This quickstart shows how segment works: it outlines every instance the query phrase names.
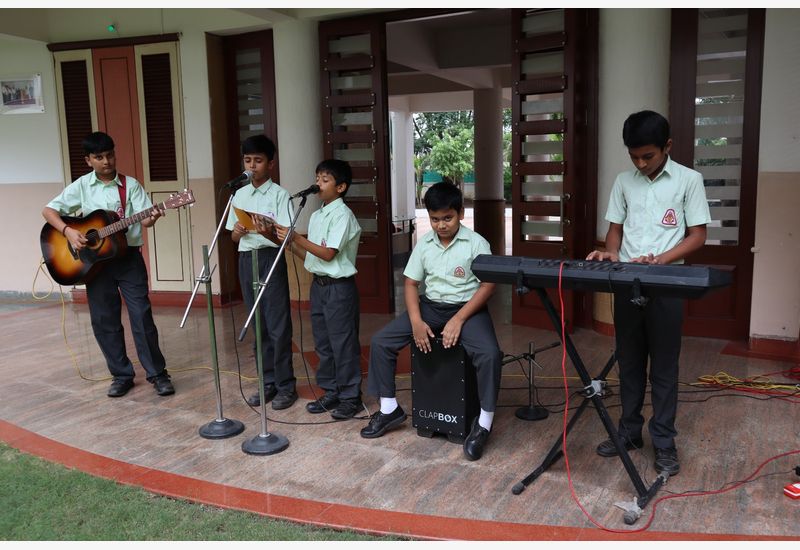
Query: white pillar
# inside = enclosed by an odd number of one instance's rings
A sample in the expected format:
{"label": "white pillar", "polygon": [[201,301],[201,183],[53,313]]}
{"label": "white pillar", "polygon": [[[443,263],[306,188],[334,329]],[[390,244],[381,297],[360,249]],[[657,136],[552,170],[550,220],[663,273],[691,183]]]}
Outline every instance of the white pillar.
{"label": "white pillar", "polygon": [[475,185],[474,218],[475,230],[488,240],[494,254],[505,254],[505,248],[503,174],[502,94],[501,88],[497,86],[489,89],[478,89],[473,92],[474,115]]}
{"label": "white pillar", "polygon": [[[281,185],[291,193],[301,190],[314,183],[316,165],[323,160],[320,92],[319,80],[320,74],[318,43],[318,25],[316,21],[290,20],[275,24],[273,31],[276,84],[276,101],[279,155],[280,161]],[[296,229],[305,234],[311,212],[319,206],[319,200],[315,197],[310,197],[298,221]]]}
{"label": "white pillar", "polygon": [[[622,139],[622,127],[625,120],[632,113],[648,108],[669,117],[669,79],[671,15],[669,9],[613,9],[603,8],[599,13],[598,172],[597,216],[596,233],[598,239],[604,240],[609,225],[605,218],[610,193],[617,174],[633,168]],[[597,293],[594,300],[594,319],[612,325],[614,320],[610,317],[609,294]]]}
{"label": "white pillar", "polygon": [[392,216],[396,218],[405,218],[414,217],[415,203],[415,189],[413,143],[413,136],[411,115],[408,111],[392,109],[390,113],[392,129],[391,176],[392,208]]}
{"label": "white pillar", "polygon": [[608,225],[604,219],[611,190],[616,174],[633,168],[622,140],[622,125],[629,114],[646,109],[653,110],[669,118],[670,9],[600,9],[599,30],[599,99],[598,136],[598,200],[597,237],[604,240]]}

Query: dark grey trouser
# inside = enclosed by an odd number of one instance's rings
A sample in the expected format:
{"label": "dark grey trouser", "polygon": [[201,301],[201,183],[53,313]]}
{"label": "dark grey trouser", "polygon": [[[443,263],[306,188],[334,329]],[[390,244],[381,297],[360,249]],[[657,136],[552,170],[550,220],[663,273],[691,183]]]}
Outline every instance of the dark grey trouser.
{"label": "dark grey trouser", "polygon": [[673,446],[676,434],[675,421],[677,411],[679,364],[684,299],[665,297],[651,298],[643,308],[631,303],[629,292],[615,293],[614,309],[616,340],[616,354],[619,365],[622,414],[619,424],[619,434],[623,439],[627,437],[636,438],[641,437],[644,421],[641,413],[645,396],[648,378],[648,357],[650,364],[649,375],[653,413],[648,425],[654,448],[668,448]]}
{"label": "dark grey trouser", "polygon": [[165,360],[158,343],[158,332],[153,319],[151,305],[148,294],[148,279],[146,267],[139,247],[130,247],[125,256],[107,261],[102,269],[86,286],[92,328],[98,344],[106,360],[109,371],[115,380],[133,380],[134,370],[126,350],[124,330],[121,320],[121,294],[125,301],[138,358],[147,375],[147,380],[151,380],[162,373],[166,375]]}
{"label": "dark grey trouser", "polygon": [[[492,321],[487,309],[484,308],[469,318],[462,327],[459,341],[470,359],[476,372],[478,394],[481,408],[488,412],[493,412],[496,406],[502,371],[501,356]],[[368,393],[377,397],[394,397],[396,389],[395,384],[396,365],[398,352],[407,345],[413,342],[413,331],[407,311],[393,320],[373,336],[371,343],[368,380]],[[462,308],[464,304],[443,304],[431,302],[422,296],[420,303],[421,317],[438,336],[449,319]]]}
{"label": "dark grey trouser", "polygon": [[[295,391],[296,383],[292,362],[292,327],[287,269],[285,256],[281,254],[259,304],[261,316],[262,363],[265,385],[274,384],[279,391]],[[239,278],[243,297],[248,313],[253,308],[254,300],[251,251],[239,252]],[[267,247],[258,250],[259,277],[262,281],[267,275],[278,253],[279,248]],[[255,319],[250,325],[255,333]],[[256,344],[254,338],[253,350],[255,354]]]}
{"label": "dark grey trouser", "polygon": [[316,351],[320,360],[316,376],[316,383],[327,392],[338,395],[340,399],[359,399],[361,395],[361,370],[360,363],[361,349],[359,339],[359,297],[354,277],[339,279],[319,278],[315,277],[310,288],[311,316],[312,328]]}

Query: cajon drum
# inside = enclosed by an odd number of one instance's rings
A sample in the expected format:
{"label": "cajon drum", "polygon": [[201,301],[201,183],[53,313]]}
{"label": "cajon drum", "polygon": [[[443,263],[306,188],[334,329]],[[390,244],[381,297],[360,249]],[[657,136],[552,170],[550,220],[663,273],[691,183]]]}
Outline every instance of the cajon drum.
{"label": "cajon drum", "polygon": [[426,354],[422,353],[415,345],[411,345],[412,410],[412,426],[416,428],[419,436],[432,437],[434,433],[441,433],[454,443],[462,443],[469,433],[474,419],[479,413],[480,409],[475,371],[466,353],[460,344],[448,349],[443,348],[440,337],[431,341],[432,351]]}

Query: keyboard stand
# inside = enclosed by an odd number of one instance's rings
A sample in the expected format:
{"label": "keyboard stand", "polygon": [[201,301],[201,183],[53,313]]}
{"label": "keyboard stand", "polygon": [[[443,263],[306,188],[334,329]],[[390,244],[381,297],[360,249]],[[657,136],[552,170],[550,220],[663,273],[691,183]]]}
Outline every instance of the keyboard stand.
{"label": "keyboard stand", "polygon": [[[642,514],[642,510],[667,480],[669,476],[665,473],[660,474],[649,488],[644,483],[626,449],[618,435],[616,427],[612,421],[602,399],[603,390],[606,385],[606,376],[616,361],[614,351],[598,377],[591,379],[581,358],[573,344],[569,334],[565,334],[563,340],[568,355],[584,386],[584,399],[567,424],[566,431],[567,435],[591,402],[596,410],[605,429],[618,452],[621,460],[636,490],[637,495],[632,502],[615,503],[625,511],[624,520],[628,526],[636,522]],[[513,494],[518,495],[563,455],[562,444],[564,433],[562,432],[539,467],[532,472],[521,481],[514,485],[512,489]],[[562,337],[561,320],[544,288],[534,288],[538,295],[559,337]],[[526,291],[518,287],[517,292]]]}

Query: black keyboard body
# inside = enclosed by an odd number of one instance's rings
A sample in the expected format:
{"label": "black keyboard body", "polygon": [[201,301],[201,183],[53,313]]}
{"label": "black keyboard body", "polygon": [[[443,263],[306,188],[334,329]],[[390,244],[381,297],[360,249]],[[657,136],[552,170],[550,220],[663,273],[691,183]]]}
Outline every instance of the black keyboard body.
{"label": "black keyboard body", "polygon": [[641,296],[671,296],[689,298],[699,298],[714,289],[730,285],[732,280],[731,271],[699,265],[663,265],[602,261],[542,259],[513,256],[500,256],[484,254],[476,257],[472,264],[472,272],[482,281],[519,285],[531,288],[551,288],[558,287],[560,265],[564,263],[562,274],[562,287],[567,289],[604,292],[616,292],[639,285]]}

